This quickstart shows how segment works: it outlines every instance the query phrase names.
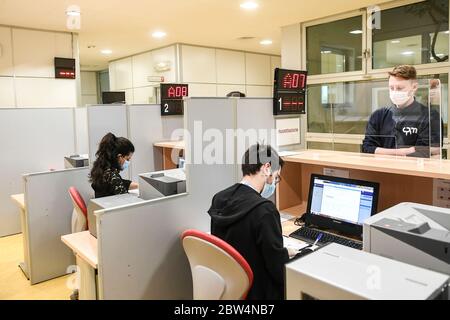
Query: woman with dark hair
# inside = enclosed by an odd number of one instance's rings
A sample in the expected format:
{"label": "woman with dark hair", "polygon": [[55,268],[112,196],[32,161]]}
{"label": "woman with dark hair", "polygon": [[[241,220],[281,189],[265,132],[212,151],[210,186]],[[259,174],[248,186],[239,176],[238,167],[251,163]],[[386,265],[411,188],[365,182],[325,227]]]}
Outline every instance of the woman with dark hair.
{"label": "woman with dark hair", "polygon": [[111,133],[106,134],[100,142],[99,148],[96,154],[97,158],[94,163],[90,175],[90,181],[95,192],[95,198],[98,198],[128,193],[129,190],[138,189],[138,184],[128,180],[122,179],[119,172],[127,169],[135,149],[132,143],[127,138],[117,137]]}

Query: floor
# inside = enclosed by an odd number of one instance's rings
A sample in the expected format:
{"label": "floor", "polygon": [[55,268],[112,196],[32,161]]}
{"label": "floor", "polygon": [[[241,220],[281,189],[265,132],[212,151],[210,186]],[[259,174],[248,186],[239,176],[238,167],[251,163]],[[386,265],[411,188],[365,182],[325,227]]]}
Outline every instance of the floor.
{"label": "floor", "polygon": [[71,281],[71,276],[66,276],[31,286],[30,283],[17,265],[23,260],[23,239],[21,234],[12,236],[0,238],[0,300],[68,300],[72,290],[68,288],[67,283]]}

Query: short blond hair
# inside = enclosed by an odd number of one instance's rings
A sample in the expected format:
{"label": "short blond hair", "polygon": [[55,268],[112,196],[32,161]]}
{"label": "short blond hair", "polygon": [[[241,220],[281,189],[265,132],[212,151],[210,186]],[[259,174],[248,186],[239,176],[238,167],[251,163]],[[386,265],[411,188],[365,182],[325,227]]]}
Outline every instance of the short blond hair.
{"label": "short blond hair", "polygon": [[401,78],[405,80],[417,80],[417,72],[415,67],[410,65],[401,65],[394,68],[393,71],[389,72],[389,76],[395,77],[397,78]]}

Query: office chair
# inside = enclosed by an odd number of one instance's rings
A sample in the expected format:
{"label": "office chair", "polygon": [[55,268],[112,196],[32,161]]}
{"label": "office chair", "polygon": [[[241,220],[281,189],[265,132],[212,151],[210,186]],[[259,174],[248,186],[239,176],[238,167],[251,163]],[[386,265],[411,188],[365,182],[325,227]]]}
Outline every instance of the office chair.
{"label": "office chair", "polygon": [[224,241],[212,235],[196,230],[187,230],[181,236],[184,249],[190,263],[193,281],[193,290],[194,300],[244,300],[253,283],[253,273],[250,266],[240,253],[236,251],[233,247]]}
{"label": "office chair", "polygon": [[82,197],[78,191],[75,187],[69,187],[69,194],[71,198],[74,208],[72,216],[72,233],[75,233],[85,231],[88,229],[88,225],[87,208],[85,202]]}

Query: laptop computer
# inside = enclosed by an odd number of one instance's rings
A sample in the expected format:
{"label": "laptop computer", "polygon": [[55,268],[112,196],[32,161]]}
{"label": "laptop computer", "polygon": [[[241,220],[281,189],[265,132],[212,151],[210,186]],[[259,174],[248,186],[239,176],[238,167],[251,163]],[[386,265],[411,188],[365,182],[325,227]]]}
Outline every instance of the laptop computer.
{"label": "laptop computer", "polygon": [[303,217],[305,224],[304,226],[290,235],[292,237],[312,244],[318,240],[317,245],[333,242],[358,249],[362,249],[362,238],[363,222],[377,212],[377,207],[379,192],[379,184],[374,182],[327,176],[313,174],[311,177],[307,210]]}

